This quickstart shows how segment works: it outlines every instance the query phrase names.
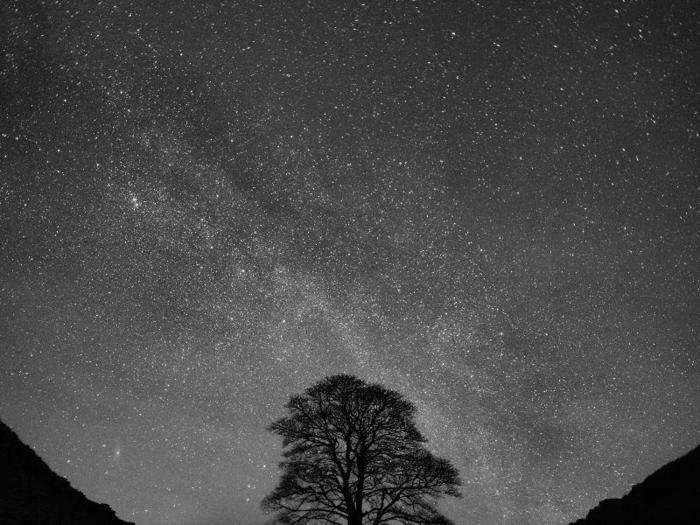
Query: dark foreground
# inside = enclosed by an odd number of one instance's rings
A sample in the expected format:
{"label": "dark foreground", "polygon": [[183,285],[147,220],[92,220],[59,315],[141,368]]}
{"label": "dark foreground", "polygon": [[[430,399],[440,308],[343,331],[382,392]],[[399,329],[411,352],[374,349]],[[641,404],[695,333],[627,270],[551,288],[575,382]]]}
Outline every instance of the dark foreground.
{"label": "dark foreground", "polygon": [[630,492],[621,498],[603,500],[582,519],[576,521],[573,525],[601,525],[605,524],[626,525],[658,524],[693,525],[700,523],[700,446],[683,456],[663,466],[640,483],[634,486]]}
{"label": "dark foreground", "polygon": [[118,519],[112,509],[107,505],[94,502],[85,497],[81,492],[73,488],[67,480],[52,471],[45,462],[6,425],[0,420],[0,499],[0,524],[33,524],[46,523],[88,525],[124,525],[130,523]]}

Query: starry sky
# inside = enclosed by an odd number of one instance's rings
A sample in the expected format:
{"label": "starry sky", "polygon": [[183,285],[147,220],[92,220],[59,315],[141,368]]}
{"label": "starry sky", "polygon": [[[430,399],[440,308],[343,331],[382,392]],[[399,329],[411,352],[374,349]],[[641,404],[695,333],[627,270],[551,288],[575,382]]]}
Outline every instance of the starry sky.
{"label": "starry sky", "polygon": [[276,484],[282,443],[264,428],[283,413],[287,398],[333,373],[351,373],[400,392],[414,402],[430,449],[454,462],[464,482],[464,497],[441,506],[458,524],[559,524],[580,517],[601,498],[621,495],[655,469],[696,445],[700,434],[698,327],[698,4],[691,1],[220,1],[8,1],[0,11],[0,417],[73,485],[137,524],[258,525],[266,522],[258,503]]}

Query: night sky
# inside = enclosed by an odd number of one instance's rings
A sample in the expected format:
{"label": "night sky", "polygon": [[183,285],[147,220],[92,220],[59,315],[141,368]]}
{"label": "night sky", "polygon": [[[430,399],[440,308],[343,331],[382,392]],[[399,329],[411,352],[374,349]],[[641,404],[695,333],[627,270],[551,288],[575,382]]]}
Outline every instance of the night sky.
{"label": "night sky", "polygon": [[0,11],[0,416],[57,471],[93,500],[108,502],[121,518],[144,524],[263,524],[259,502],[277,483],[282,442],[264,428],[283,413],[287,399],[329,374],[350,373],[400,392],[414,403],[430,449],[454,462],[464,482],[464,499],[444,502],[443,511],[459,524],[558,524],[583,516],[599,499],[621,495],[655,469],[698,444],[700,433],[698,349],[698,38],[700,22],[697,2],[636,1],[292,1],[288,2],[54,1],[9,0]]}

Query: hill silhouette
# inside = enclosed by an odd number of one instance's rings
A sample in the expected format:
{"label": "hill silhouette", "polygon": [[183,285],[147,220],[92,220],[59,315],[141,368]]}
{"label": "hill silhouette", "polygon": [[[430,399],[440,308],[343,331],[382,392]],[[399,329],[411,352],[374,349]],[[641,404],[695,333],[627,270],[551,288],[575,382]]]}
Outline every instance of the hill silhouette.
{"label": "hill silhouette", "polygon": [[46,463],[5,424],[0,420],[0,490],[0,524],[33,524],[46,523],[88,525],[126,525],[130,523],[118,519],[112,509],[107,505],[91,501],[75,488],[64,478],[53,472]]}
{"label": "hill silhouette", "polygon": [[621,498],[605,499],[590,511],[585,518],[576,521],[571,525],[595,525],[610,524],[623,525],[662,524],[687,525],[700,523],[700,445],[685,455],[663,466],[640,483],[633,486],[630,492]]}

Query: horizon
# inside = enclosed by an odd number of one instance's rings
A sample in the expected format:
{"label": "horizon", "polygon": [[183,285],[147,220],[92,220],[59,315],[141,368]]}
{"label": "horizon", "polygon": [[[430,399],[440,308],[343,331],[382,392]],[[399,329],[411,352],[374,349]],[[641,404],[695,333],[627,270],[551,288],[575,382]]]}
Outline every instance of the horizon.
{"label": "horizon", "polygon": [[0,417],[58,473],[92,500],[107,503],[122,519],[142,525],[264,524],[260,502],[278,483],[282,444],[266,427],[284,414],[286,401],[328,375],[347,373],[398,392],[417,406],[415,419],[430,451],[449,460],[461,474],[463,499],[442,501],[439,508],[456,523],[557,525],[581,518],[602,499],[621,496],[656,469],[697,446],[700,424],[697,348],[698,261],[697,174],[700,136],[694,56],[699,15],[695,3],[567,2],[329,2],[160,4],[123,0],[92,4],[61,0],[51,3],[12,2],[0,8],[3,41],[0,206],[3,228],[0,238]]}

